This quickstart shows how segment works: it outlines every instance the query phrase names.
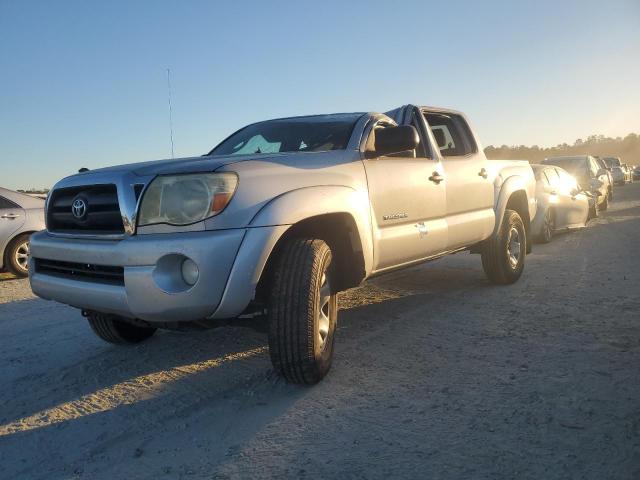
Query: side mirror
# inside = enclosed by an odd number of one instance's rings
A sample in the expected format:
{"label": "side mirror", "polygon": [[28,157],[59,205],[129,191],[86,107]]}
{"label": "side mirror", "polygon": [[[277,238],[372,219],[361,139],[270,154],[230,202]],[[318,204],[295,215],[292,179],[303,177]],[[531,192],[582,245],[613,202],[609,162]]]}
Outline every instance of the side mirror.
{"label": "side mirror", "polygon": [[575,188],[570,191],[570,195],[573,197],[575,197],[581,193],[582,193],[582,190],[578,188]]}
{"label": "side mirror", "polygon": [[599,169],[596,176],[599,177],[603,176],[607,176],[607,170],[603,168]]}
{"label": "side mirror", "polygon": [[413,150],[419,145],[419,138],[418,133],[413,126],[408,125],[406,126],[393,126],[380,129],[374,132],[375,137],[373,146],[368,146],[365,153],[368,159],[379,156],[383,156],[406,151]]}

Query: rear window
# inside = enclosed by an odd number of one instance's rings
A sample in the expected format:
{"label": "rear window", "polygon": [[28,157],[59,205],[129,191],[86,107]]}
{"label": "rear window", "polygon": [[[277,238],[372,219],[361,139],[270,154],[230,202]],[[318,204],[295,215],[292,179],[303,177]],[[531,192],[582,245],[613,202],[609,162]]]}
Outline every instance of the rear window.
{"label": "rear window", "polygon": [[467,122],[460,115],[447,113],[428,112],[424,112],[424,116],[431,130],[439,148],[441,155],[445,157],[456,156],[462,156],[477,152],[477,146]]}
{"label": "rear window", "polygon": [[589,165],[586,158],[576,157],[571,157],[567,158],[552,158],[546,159],[542,162],[547,165],[553,165],[561,167],[572,175],[577,176],[583,176],[589,174]]}

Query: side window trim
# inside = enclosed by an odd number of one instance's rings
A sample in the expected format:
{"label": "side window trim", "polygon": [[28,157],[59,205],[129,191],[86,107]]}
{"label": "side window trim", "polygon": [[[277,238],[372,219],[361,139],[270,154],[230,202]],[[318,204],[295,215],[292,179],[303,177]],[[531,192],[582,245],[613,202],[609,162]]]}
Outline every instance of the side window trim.
{"label": "side window trim", "polygon": [[412,107],[409,121],[409,125],[413,125],[417,129],[420,139],[422,152],[419,152],[416,148],[416,158],[424,158],[428,159],[433,160],[433,153],[430,144],[429,138],[425,130],[425,124],[424,120],[420,121],[420,112],[416,109]]}

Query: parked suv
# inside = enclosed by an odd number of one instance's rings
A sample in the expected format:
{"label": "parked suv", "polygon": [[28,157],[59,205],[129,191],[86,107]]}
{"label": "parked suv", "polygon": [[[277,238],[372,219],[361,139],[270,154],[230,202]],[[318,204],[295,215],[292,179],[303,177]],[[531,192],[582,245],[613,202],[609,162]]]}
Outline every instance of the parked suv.
{"label": "parked suv", "polygon": [[30,280],[35,294],[81,308],[96,334],[110,343],[133,343],[149,338],[157,328],[214,327],[226,319],[252,314],[262,316],[268,327],[270,356],[275,369],[293,383],[316,383],[331,367],[338,310],[336,293],[358,285],[367,278],[464,250],[479,254],[490,282],[509,285],[520,278],[531,246],[530,223],[536,212],[534,175],[527,161],[488,161],[464,114],[452,110],[406,105],[385,113],[348,113],[277,119],[252,124],[237,131],[203,157],[119,166],[77,174],[57,182],[47,203],[47,231],[33,236]]}
{"label": "parked suv", "polygon": [[581,155],[579,156],[568,156],[548,158],[542,161],[542,164],[559,166],[575,177],[579,185],[583,190],[591,193],[596,198],[591,208],[590,217],[597,216],[597,210],[607,210],[609,201],[612,197],[612,186],[608,181],[608,174],[607,170],[600,167],[594,157],[589,155]]}

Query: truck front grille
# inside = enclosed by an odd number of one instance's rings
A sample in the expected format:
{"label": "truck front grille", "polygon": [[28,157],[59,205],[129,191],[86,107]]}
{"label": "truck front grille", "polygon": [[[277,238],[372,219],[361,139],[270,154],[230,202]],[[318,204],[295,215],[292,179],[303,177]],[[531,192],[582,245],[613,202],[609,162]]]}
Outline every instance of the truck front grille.
{"label": "truck front grille", "polygon": [[111,184],[91,185],[58,189],[52,192],[48,205],[47,216],[47,227],[49,231],[58,233],[103,234],[124,234],[124,227],[119,206],[116,186]]}
{"label": "truck front grille", "polygon": [[104,283],[116,285],[124,285],[124,268],[117,266],[110,266],[70,262],[35,258],[35,272],[48,275],[76,280],[91,281],[99,283]]}

